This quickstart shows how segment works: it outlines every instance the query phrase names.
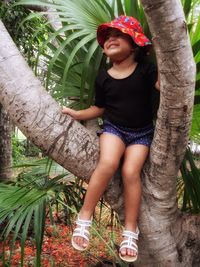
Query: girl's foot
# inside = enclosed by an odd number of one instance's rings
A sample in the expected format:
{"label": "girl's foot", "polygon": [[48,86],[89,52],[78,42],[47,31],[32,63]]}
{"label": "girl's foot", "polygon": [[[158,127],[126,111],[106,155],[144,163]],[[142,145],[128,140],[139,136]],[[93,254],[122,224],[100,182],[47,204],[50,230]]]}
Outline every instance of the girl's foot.
{"label": "girl's foot", "polygon": [[78,217],[76,223],[76,228],[75,228],[73,233],[71,242],[73,247],[78,250],[81,251],[82,251],[86,250],[89,244],[89,238],[90,234],[88,230],[89,227],[91,226],[92,220],[88,220],[80,219],[78,214]]}
{"label": "girl's foot", "polygon": [[122,235],[124,238],[124,239],[120,245],[119,253],[119,257],[124,261],[129,262],[133,262],[137,260],[138,252],[138,247],[136,242],[138,239],[139,231],[138,227],[135,232],[131,231],[129,231],[125,230]]}

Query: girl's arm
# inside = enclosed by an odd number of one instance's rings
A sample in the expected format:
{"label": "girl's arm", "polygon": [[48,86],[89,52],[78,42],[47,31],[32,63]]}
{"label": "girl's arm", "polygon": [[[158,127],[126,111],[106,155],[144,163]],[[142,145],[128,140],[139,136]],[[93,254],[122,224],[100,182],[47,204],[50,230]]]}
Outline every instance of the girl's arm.
{"label": "girl's arm", "polygon": [[74,118],[76,120],[86,120],[96,118],[104,114],[104,108],[100,108],[96,106],[92,106],[88,108],[83,110],[79,110],[77,111],[67,107],[63,107],[62,112],[63,114],[67,114]]}
{"label": "girl's arm", "polygon": [[155,88],[160,91],[160,83],[159,78],[155,84]]}
{"label": "girl's arm", "polygon": [[155,88],[160,91],[160,73],[158,68],[158,78],[155,84]]}

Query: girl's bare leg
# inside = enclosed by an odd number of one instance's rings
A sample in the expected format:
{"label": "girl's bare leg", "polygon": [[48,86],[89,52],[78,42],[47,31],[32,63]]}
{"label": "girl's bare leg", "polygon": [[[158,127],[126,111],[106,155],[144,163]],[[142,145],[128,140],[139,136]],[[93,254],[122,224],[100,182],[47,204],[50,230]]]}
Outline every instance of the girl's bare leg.
{"label": "girl's bare leg", "polygon": [[[149,151],[149,147],[138,144],[134,144],[136,145],[131,145],[127,147],[124,157],[124,161],[122,169],[122,174],[124,186],[124,190],[125,212],[125,229],[131,231],[136,231],[138,217],[139,213],[141,198],[141,177],[140,179],[141,170],[143,166]],[[135,251],[130,249],[122,249],[121,252],[122,256],[126,255],[135,256]]]}
{"label": "girl's bare leg", "polygon": [[[91,177],[85,197],[83,206],[80,211],[79,215],[80,219],[84,219],[86,220],[90,219],[96,206],[98,202],[105,190],[110,180],[116,171],[119,165],[120,159],[124,152],[125,146],[122,140],[118,136],[108,133],[103,133],[100,137],[100,158],[97,166],[94,172]],[[88,242],[83,238],[79,237],[74,237],[74,242],[81,246],[86,247]]]}

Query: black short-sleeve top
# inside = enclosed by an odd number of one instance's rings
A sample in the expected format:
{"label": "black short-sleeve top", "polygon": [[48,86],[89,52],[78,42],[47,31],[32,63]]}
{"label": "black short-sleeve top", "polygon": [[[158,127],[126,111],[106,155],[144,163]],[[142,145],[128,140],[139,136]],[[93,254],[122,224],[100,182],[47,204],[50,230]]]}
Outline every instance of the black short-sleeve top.
{"label": "black short-sleeve top", "polygon": [[152,110],[152,92],[154,87],[157,80],[157,69],[155,65],[149,62],[147,63],[138,63],[135,69],[132,74],[125,78],[121,79],[116,79],[110,76],[105,69],[100,72],[97,77],[95,83],[95,100],[94,105],[101,108],[105,108],[104,117],[106,119],[117,125],[130,128],[141,128],[146,126],[151,123],[153,119]]}

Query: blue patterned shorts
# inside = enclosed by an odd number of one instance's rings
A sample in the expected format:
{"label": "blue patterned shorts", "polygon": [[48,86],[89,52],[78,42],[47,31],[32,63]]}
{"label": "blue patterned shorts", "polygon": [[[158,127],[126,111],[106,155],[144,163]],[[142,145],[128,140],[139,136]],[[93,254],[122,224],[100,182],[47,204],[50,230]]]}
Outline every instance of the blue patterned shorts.
{"label": "blue patterned shorts", "polygon": [[147,125],[146,127],[142,128],[138,128],[134,129],[118,126],[114,125],[114,124],[107,120],[104,120],[103,128],[100,134],[103,133],[109,133],[113,134],[117,136],[124,142],[126,146],[136,144],[141,144],[150,147],[153,137],[154,132],[154,128],[153,124]]}

